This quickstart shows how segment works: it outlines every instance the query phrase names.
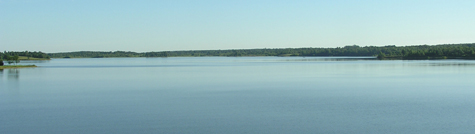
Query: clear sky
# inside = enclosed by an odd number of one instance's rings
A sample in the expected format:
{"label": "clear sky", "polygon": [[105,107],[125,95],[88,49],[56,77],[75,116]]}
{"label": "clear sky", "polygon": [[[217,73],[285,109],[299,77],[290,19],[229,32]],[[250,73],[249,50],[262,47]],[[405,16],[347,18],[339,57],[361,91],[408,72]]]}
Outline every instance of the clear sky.
{"label": "clear sky", "polygon": [[475,43],[475,0],[328,0],[324,1],[314,0],[165,0],[48,0],[0,0],[0,50],[19,51],[67,52],[72,51],[114,51],[118,50],[143,52],[148,51],[226,49],[269,48],[326,47],[341,47],[347,45],[373,46],[396,45],[401,46],[427,44],[462,43]]}

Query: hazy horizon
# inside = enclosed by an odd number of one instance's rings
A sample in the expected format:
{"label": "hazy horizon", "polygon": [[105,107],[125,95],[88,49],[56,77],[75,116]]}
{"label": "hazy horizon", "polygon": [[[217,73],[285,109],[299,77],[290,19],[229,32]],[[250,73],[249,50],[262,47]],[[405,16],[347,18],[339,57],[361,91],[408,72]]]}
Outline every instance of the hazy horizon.
{"label": "hazy horizon", "polygon": [[351,1],[308,1],[304,0],[288,1],[263,0],[259,1],[225,1],[209,0],[201,1],[179,0],[147,1],[78,1],[40,0],[35,1],[17,0],[0,0],[0,50],[15,51],[41,51],[49,53],[81,51],[127,51],[140,52],[163,51],[198,50],[257,49],[264,48],[343,47],[348,45],[371,46],[379,46],[394,45],[398,46],[473,43],[475,32],[475,14],[471,13],[475,5],[475,1],[463,1],[423,0],[411,1],[407,0],[395,1],[373,1],[365,0],[357,2]]}

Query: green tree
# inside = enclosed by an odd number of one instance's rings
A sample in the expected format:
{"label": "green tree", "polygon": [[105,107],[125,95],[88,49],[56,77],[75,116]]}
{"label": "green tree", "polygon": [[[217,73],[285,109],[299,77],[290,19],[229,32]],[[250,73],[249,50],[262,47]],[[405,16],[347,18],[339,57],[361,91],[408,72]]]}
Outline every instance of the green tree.
{"label": "green tree", "polygon": [[13,55],[13,60],[15,64],[15,65],[19,63],[20,62],[19,57],[20,56],[16,55],[14,57]]}
{"label": "green tree", "polygon": [[24,52],[26,57],[28,58],[26,59],[30,59],[30,53],[27,51]]}
{"label": "green tree", "polygon": [[377,57],[377,58],[381,60],[382,58],[383,60],[386,56],[384,53],[380,52]]}
{"label": "green tree", "polygon": [[13,62],[13,56],[11,56],[6,53],[5,52],[3,59],[5,59],[6,60],[8,64],[12,64]]}

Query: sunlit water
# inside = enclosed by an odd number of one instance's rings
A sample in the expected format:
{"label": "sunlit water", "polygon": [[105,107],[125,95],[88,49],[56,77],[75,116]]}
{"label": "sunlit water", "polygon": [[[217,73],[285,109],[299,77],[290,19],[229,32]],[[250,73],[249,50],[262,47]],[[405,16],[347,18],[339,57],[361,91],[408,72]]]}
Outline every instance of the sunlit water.
{"label": "sunlit water", "polygon": [[22,64],[37,64],[39,68],[8,69],[0,70],[0,134],[17,134],[115,133],[133,134],[148,133],[260,133],[347,133],[376,134],[389,133],[420,134],[475,133],[475,61],[461,60],[403,61],[399,60],[381,61],[370,58],[266,57],[196,57],[192,58],[111,58],[89,59],[54,59],[50,61],[22,61]]}

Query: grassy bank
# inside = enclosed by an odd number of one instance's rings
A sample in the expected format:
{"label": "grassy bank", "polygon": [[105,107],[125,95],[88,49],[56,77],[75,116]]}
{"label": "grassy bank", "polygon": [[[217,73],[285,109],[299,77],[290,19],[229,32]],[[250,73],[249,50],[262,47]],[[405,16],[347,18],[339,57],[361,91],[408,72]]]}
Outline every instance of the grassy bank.
{"label": "grassy bank", "polygon": [[19,60],[49,60],[51,59],[43,58],[36,58],[23,56],[19,56]]}
{"label": "grassy bank", "polygon": [[37,67],[36,65],[7,65],[3,66],[0,66],[0,69],[4,69],[17,68],[24,68]]}

